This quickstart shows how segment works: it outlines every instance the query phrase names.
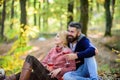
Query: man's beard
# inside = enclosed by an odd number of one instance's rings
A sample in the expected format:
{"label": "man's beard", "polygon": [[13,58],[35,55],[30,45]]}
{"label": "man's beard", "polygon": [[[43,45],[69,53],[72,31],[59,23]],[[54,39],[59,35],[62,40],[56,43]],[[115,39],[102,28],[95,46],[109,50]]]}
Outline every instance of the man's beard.
{"label": "man's beard", "polygon": [[67,39],[68,43],[71,43],[77,40],[78,38],[77,34],[76,37],[69,35],[68,34]]}

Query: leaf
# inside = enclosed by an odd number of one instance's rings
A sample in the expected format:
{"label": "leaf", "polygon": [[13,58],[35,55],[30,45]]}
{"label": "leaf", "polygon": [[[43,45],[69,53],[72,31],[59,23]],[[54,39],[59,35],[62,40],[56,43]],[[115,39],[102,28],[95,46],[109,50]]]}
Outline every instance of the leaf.
{"label": "leaf", "polygon": [[120,59],[116,59],[116,62],[120,62]]}

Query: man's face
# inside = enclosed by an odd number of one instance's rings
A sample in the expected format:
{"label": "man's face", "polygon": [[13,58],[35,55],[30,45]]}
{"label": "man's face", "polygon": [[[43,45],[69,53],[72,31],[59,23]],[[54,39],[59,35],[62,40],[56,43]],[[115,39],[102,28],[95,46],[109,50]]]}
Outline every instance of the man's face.
{"label": "man's face", "polygon": [[79,32],[75,27],[68,27],[68,33],[67,38],[68,42],[72,43],[76,41],[77,41],[78,38],[80,34],[80,30]]}

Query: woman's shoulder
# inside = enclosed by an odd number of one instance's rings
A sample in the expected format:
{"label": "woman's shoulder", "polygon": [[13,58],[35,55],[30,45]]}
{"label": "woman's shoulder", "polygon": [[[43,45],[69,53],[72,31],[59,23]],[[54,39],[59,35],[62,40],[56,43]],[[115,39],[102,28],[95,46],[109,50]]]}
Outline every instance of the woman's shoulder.
{"label": "woman's shoulder", "polygon": [[65,49],[70,52],[72,52],[72,50],[68,47],[66,45]]}
{"label": "woman's shoulder", "polygon": [[56,50],[56,48],[54,47],[52,47],[49,52],[52,52]]}

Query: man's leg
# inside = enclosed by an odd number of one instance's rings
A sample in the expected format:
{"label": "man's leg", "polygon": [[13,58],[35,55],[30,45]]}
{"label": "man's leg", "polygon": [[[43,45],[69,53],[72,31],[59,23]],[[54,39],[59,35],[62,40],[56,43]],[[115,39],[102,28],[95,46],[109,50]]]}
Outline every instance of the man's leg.
{"label": "man's leg", "polygon": [[85,62],[88,70],[90,79],[93,80],[98,80],[97,65],[94,55],[93,57],[87,58],[85,58]]}
{"label": "man's leg", "polygon": [[94,57],[89,57],[91,58],[85,58],[84,60],[84,64],[81,66],[75,71],[69,72],[64,74],[64,77],[63,75],[64,80],[98,80],[97,71],[97,67],[96,62]]}
{"label": "man's leg", "polygon": [[85,64],[81,65],[76,71],[71,71],[64,74],[63,79],[66,80],[91,80],[89,78],[85,78],[85,77],[87,74],[88,73],[86,69],[87,69]]}

